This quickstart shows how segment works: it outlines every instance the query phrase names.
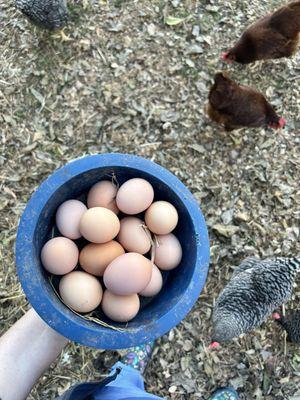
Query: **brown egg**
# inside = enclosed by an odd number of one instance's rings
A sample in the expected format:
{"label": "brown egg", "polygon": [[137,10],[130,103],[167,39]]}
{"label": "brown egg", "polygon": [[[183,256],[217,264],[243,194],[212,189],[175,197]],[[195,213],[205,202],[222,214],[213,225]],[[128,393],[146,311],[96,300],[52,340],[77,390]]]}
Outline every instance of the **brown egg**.
{"label": "brown egg", "polygon": [[67,238],[63,237],[55,237],[47,242],[43,247],[41,253],[41,260],[43,265],[45,269],[51,273],[58,275],[63,275],[68,273],[73,270],[76,266],[78,262],[79,252],[77,247],[75,243],[71,240]]}
{"label": "brown egg", "polygon": [[151,204],[153,200],[154,196],[154,192],[153,188],[151,184],[145,180],[140,178],[134,178],[127,181],[119,188],[116,199],[117,205],[118,207],[123,213],[131,215],[140,213],[147,209]]}
{"label": "brown egg", "polygon": [[120,296],[138,293],[146,287],[150,281],[152,274],[152,262],[140,254],[136,253],[127,253],[116,258],[106,269],[104,273],[104,285],[113,293]]}
{"label": "brown egg", "polygon": [[147,210],[145,214],[145,221],[147,226],[153,233],[158,234],[167,234],[171,232],[176,226],[178,222],[178,214],[176,209],[171,203],[164,201],[157,201],[152,204]]}
{"label": "brown egg", "polygon": [[107,208],[114,212],[116,214],[118,214],[119,210],[116,204],[116,196],[118,189],[112,182],[107,180],[103,180],[95,184],[90,190],[87,197],[87,202],[88,208],[98,207],[102,207]]}
{"label": "brown egg", "polygon": [[59,286],[59,292],[63,302],[76,311],[84,313],[90,312],[96,308],[97,308],[101,301],[103,292],[100,282],[93,276],[85,272],[79,271],[74,271],[61,278]]}
{"label": "brown egg", "polygon": [[182,249],[181,245],[179,241],[174,234],[170,234],[164,235],[157,235],[157,239],[159,246],[155,248],[155,255],[154,262],[160,269],[165,270],[170,270],[176,268],[180,264],[182,257]]}
{"label": "brown egg", "polygon": [[87,245],[81,250],[79,258],[79,262],[82,268],[87,272],[94,275],[99,276],[103,276],[105,270],[110,263],[116,258],[121,255],[125,253],[125,251],[121,245],[117,242],[112,240],[112,241],[105,243],[101,244],[97,244],[91,243]]}
{"label": "brown egg", "polygon": [[162,275],[159,269],[153,263],[152,270],[152,274],[151,279],[149,283],[145,289],[139,293],[141,295],[145,297],[150,297],[154,296],[159,293],[163,285],[163,280]]}
{"label": "brown egg", "polygon": [[96,243],[105,243],[112,240],[119,233],[120,227],[120,222],[117,216],[112,211],[102,207],[95,207],[87,210],[83,215],[80,221],[80,231],[84,238],[91,242]]}
{"label": "brown egg", "polygon": [[120,222],[120,231],[118,235],[117,239],[127,251],[132,252],[143,254],[147,253],[151,247],[151,232],[146,233],[145,229],[143,227],[144,223],[141,219],[134,217],[124,217]]}
{"label": "brown egg", "polygon": [[104,293],[101,305],[103,311],[107,317],[114,321],[119,322],[127,322],[131,320],[136,316],[138,312],[140,307],[140,303],[139,298],[137,294],[133,294],[124,296],[119,296],[112,293],[107,290]]}

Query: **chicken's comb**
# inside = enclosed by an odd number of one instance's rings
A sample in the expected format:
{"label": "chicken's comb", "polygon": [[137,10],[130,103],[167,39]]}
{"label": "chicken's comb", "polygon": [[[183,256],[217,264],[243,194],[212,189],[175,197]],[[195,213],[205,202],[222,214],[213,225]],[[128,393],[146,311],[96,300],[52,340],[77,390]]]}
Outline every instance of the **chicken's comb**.
{"label": "chicken's comb", "polygon": [[286,122],[286,121],[282,116],[279,120],[279,123],[278,123],[281,128],[285,126]]}
{"label": "chicken's comb", "polygon": [[219,343],[217,342],[212,342],[208,347],[210,350],[213,349],[217,348],[219,345]]}
{"label": "chicken's comb", "polygon": [[227,60],[228,52],[222,52],[221,55],[221,59],[225,61],[229,61]]}
{"label": "chicken's comb", "polygon": [[276,312],[274,313],[273,313],[272,317],[276,320],[280,320],[281,318],[280,314]]}
{"label": "chicken's comb", "polygon": [[222,52],[221,55],[221,59],[227,63],[230,64],[234,63],[233,62],[233,60],[229,58],[228,59],[229,52]]}

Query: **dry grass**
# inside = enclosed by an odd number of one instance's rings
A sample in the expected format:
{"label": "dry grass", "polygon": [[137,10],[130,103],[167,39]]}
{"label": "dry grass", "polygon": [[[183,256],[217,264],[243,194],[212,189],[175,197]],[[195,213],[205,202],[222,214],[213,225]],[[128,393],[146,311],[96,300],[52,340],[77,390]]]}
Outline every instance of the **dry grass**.
{"label": "dry grass", "polygon": [[[203,109],[214,73],[225,66],[219,61],[219,54],[236,39],[248,23],[281,4],[279,0],[253,0],[210,1],[184,0],[93,1],[69,2],[71,21],[64,33],[71,39],[62,43],[59,37],[33,27],[14,9],[11,1],[0,0],[1,29],[0,34],[0,85],[1,133],[0,214],[1,236],[0,301],[1,305],[0,332],[4,331],[23,314],[28,306],[19,285],[14,263],[14,245],[18,219],[32,192],[53,170],[70,160],[88,153],[123,152],[138,154],[156,161],[169,169],[185,182],[198,198],[210,229],[212,261],[207,286],[196,306],[183,323],[162,339],[146,377],[149,390],[170,399],[204,399],[215,386],[230,384],[239,388],[242,399],[299,399],[300,365],[299,349],[289,345],[284,357],[282,336],[272,322],[253,333],[226,345],[218,352],[208,353],[205,346],[209,341],[211,307],[214,299],[230,275],[233,265],[247,255],[269,256],[274,254],[293,255],[299,252],[299,179],[300,53],[292,59],[256,64],[249,67],[234,66],[229,69],[237,80],[255,86],[264,92],[288,122],[287,128],[279,132],[264,130],[241,130],[228,135],[207,120]],[[29,399],[51,399],[76,381],[99,378],[118,357],[118,353],[97,351],[70,344],[55,365],[41,378]],[[176,27],[164,25],[164,16],[188,17]],[[191,54],[196,43],[198,54]]]}

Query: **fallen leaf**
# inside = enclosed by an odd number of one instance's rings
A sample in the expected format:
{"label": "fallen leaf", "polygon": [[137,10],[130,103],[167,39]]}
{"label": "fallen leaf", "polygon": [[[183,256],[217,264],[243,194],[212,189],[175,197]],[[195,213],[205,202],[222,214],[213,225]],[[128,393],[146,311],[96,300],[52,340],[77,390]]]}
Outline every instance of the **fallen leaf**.
{"label": "fallen leaf", "polygon": [[217,224],[212,226],[212,229],[216,231],[221,235],[226,237],[230,237],[234,235],[238,230],[239,232],[239,227],[237,226],[231,225],[227,225]]}
{"label": "fallen leaf", "polygon": [[170,26],[174,26],[179,24],[183,22],[184,22],[185,18],[181,18],[169,16],[164,19],[164,23]]}

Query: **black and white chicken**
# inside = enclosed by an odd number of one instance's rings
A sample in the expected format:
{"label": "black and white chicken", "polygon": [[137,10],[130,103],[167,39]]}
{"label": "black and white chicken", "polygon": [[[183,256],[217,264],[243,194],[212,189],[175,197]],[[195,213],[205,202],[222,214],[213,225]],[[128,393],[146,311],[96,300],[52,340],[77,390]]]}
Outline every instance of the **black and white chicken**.
{"label": "black and white chicken", "polygon": [[68,12],[67,7],[66,0],[15,0],[15,5],[23,14],[27,16],[30,21],[36,25],[49,30],[53,30],[60,29],[64,27],[67,21],[68,17]]}
{"label": "black and white chicken", "polygon": [[252,257],[245,260],[237,267],[228,283],[220,294],[216,301],[212,319],[213,327],[211,348],[216,347],[219,342],[230,340],[261,325],[274,310],[289,300],[292,296],[294,284],[297,273],[300,269],[300,258],[285,258],[281,257],[262,260]]}

